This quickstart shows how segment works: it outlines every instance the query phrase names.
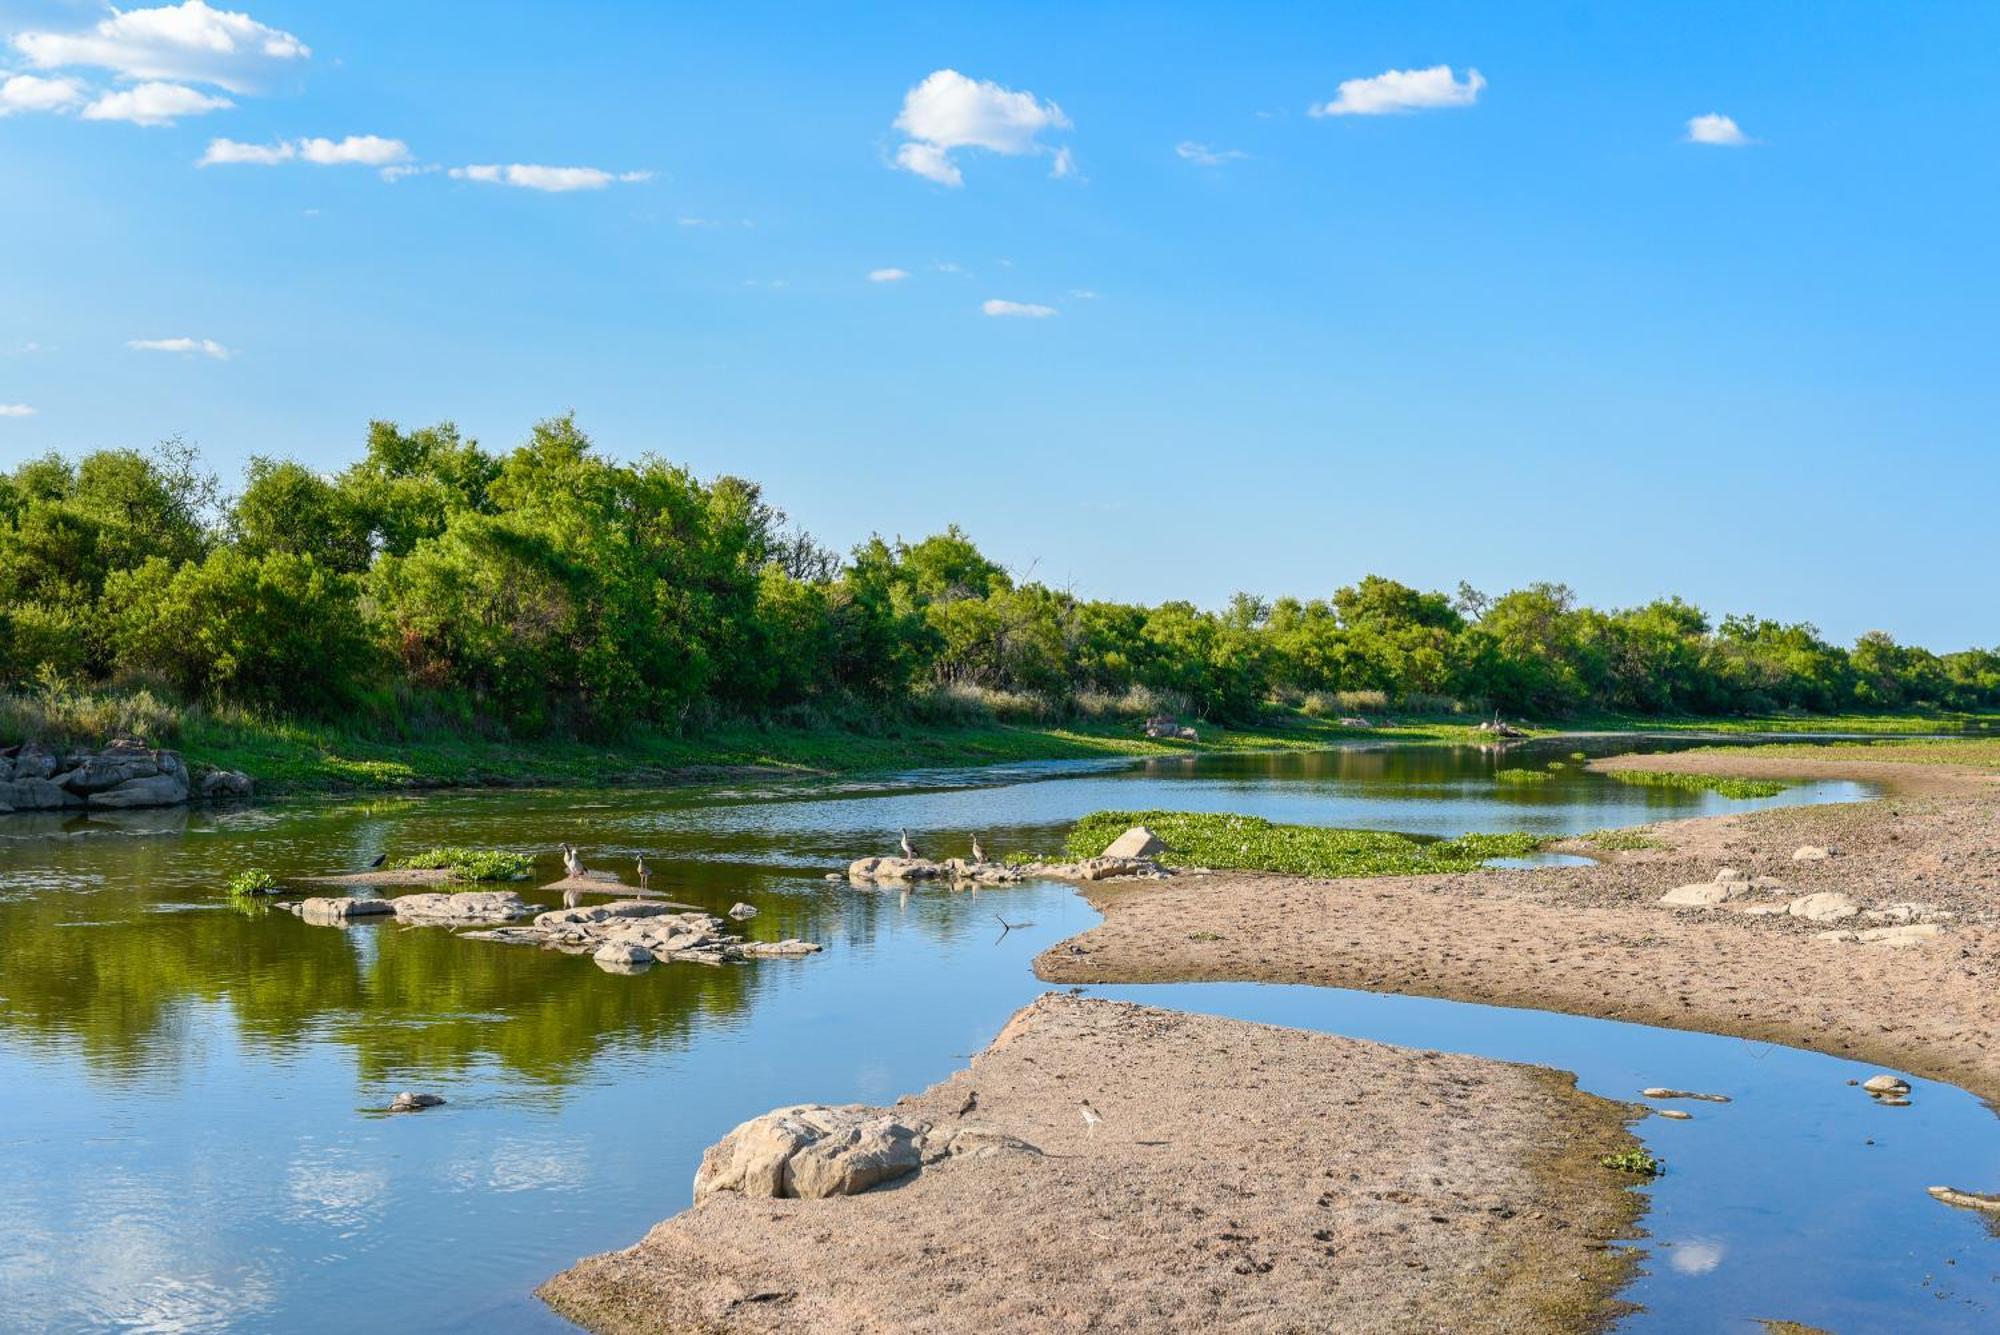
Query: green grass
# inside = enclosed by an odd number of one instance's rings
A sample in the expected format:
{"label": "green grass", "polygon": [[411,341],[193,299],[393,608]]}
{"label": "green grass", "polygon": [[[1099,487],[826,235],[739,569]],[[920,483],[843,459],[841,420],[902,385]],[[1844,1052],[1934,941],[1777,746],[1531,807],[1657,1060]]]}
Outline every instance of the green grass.
{"label": "green grass", "polygon": [[521,855],[502,851],[474,849],[462,847],[439,847],[396,861],[393,865],[399,869],[448,870],[454,879],[472,881],[509,881],[526,879],[532,865],[530,859]]}
{"label": "green grass", "polygon": [[1525,855],[1541,849],[1548,840],[1532,834],[1467,835],[1451,841],[1425,841],[1394,833],[1277,824],[1258,818],[1240,815],[1159,811],[1100,811],[1080,819],[1066,840],[1065,853],[1075,860],[1099,856],[1117,836],[1133,825],[1145,824],[1170,848],[1160,861],[1168,866],[1197,866],[1220,870],[1246,870],[1319,877],[1406,875],[1477,870],[1488,858]]}
{"label": "green grass", "polygon": [[270,871],[260,868],[247,868],[233,875],[226,884],[226,894],[233,899],[245,898],[276,893],[280,887],[280,882]]}
{"label": "green grass", "polygon": [[1502,769],[1495,772],[1495,781],[1504,784],[1531,784],[1547,782],[1553,776],[1545,770],[1511,769]]}
{"label": "green grass", "polygon": [[1564,721],[1567,731],[1647,732],[1701,732],[1739,734],[1830,733],[1875,734],[1890,736],[1953,731],[1965,728],[2000,728],[2000,714],[1939,711],[1929,712],[1813,714],[1793,713],[1720,717],[1587,714]]}
{"label": "green grass", "polygon": [[1580,839],[1603,851],[1635,851],[1666,848],[1666,844],[1659,839],[1628,829],[1603,829],[1583,835]]}
{"label": "green grass", "polygon": [[1604,1157],[1599,1161],[1605,1168],[1646,1178],[1658,1177],[1665,1172],[1666,1162],[1642,1147],[1635,1147]]}
{"label": "green grass", "polygon": [[1710,791],[1731,799],[1749,799],[1776,796],[1793,785],[1782,781],[1735,778],[1722,776],[1661,771],[1619,769],[1606,771],[1608,777],[1618,782],[1638,786],[1664,788],[1695,792]]}

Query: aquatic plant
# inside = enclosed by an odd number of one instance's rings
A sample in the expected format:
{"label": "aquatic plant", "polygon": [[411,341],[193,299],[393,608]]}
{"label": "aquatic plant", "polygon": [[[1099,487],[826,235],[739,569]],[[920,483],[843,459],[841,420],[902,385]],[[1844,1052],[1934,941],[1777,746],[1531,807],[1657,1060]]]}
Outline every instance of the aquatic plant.
{"label": "aquatic plant", "polygon": [[1650,1179],[1663,1174],[1666,1168],[1666,1161],[1654,1155],[1642,1146],[1635,1146],[1618,1153],[1605,1156],[1599,1162],[1606,1168]]}
{"label": "aquatic plant", "polygon": [[1633,851],[1665,848],[1666,844],[1659,839],[1632,830],[1614,829],[1603,829],[1584,834],[1581,838],[1598,848],[1607,851]]}
{"label": "aquatic plant", "polygon": [[527,879],[532,861],[523,855],[502,851],[449,846],[435,848],[394,862],[397,869],[447,870],[454,879],[473,881],[506,881]]}
{"label": "aquatic plant", "polygon": [[272,894],[278,891],[280,884],[277,878],[270,871],[260,868],[246,868],[230,877],[226,885],[226,893],[233,899]]}
{"label": "aquatic plant", "polygon": [[1084,817],[1072,828],[1064,848],[1069,857],[1081,859],[1100,855],[1117,836],[1133,825],[1144,824],[1168,846],[1162,864],[1328,877],[1419,874],[1476,870],[1491,857],[1522,856],[1540,850],[1548,840],[1534,834],[1473,834],[1450,840],[1427,840],[1397,833],[1278,824],[1249,815],[1156,811],[1101,811]]}
{"label": "aquatic plant", "polygon": [[1549,781],[1551,775],[1545,771],[1521,769],[1502,769],[1495,772],[1495,782],[1506,783],[1529,784]]}
{"label": "aquatic plant", "polygon": [[1727,798],[1744,799],[1771,797],[1786,791],[1791,785],[1783,781],[1746,779],[1723,776],[1648,770],[1612,770],[1607,773],[1614,781],[1639,786],[1665,788],[1691,792],[1712,791]]}

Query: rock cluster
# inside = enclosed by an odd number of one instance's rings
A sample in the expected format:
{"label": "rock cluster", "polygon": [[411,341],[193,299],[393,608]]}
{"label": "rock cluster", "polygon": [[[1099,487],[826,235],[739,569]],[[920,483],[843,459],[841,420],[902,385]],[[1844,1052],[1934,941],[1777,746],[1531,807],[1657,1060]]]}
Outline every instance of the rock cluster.
{"label": "rock cluster", "polygon": [[865,1106],[808,1104],[781,1108],[743,1123],[705,1152],[693,1184],[696,1203],[715,1193],[732,1191],[758,1197],[816,1199],[858,1194],[948,1157],[1038,1156],[1042,1151],[1022,1140],[988,1128],[963,1124],[935,1133],[928,1122],[903,1120],[889,1111]]}
{"label": "rock cluster", "polygon": [[1014,884],[1030,877],[1089,882],[1125,877],[1158,879],[1174,874],[1155,860],[1167,847],[1145,826],[1134,826],[1116,838],[1101,856],[1073,862],[1032,862],[1007,864],[949,859],[942,861],[893,857],[869,857],[856,860],[848,869],[847,880],[858,885],[905,885],[927,881],[947,882],[954,886]]}
{"label": "rock cluster", "polygon": [[366,899],[347,897],[312,897],[280,904],[282,908],[295,914],[305,921],[317,925],[342,925],[358,917],[390,915],[395,912],[394,901],[385,899]]}
{"label": "rock cluster", "polygon": [[[115,740],[100,751],[60,753],[35,742],[0,750],[0,812],[79,808],[110,809],[175,806],[188,802],[192,785],[187,767],[175,751],[148,748],[143,742],[127,738]],[[204,801],[248,797],[251,785],[248,777],[228,770],[205,773],[196,788]]]}
{"label": "rock cluster", "polygon": [[[1886,925],[1861,928],[1841,928],[1815,933],[1816,939],[1836,942],[1901,947],[1917,946],[1939,937],[1945,929],[1936,921],[1951,916],[1919,902],[1901,901],[1866,910],[1849,895],[1829,890],[1788,898],[1768,898],[1785,893],[1784,883],[1769,877],[1754,877],[1736,868],[1722,868],[1713,881],[1688,884],[1669,890],[1656,902],[1667,907],[1708,909],[1726,906],[1732,911],[1752,916],[1783,916],[1818,924],[1843,923],[1858,917]],[[1744,897],[1761,893],[1767,896],[1746,902]]]}
{"label": "rock cluster", "polygon": [[529,924],[506,926],[463,934],[468,937],[512,944],[533,944],[577,954],[587,954],[608,971],[623,972],[660,960],[718,965],[750,958],[800,957],[820,951],[819,944],[796,940],[776,942],[745,942],[723,935],[721,919],[706,913],[649,901],[616,901],[607,904],[542,912]]}
{"label": "rock cluster", "polygon": [[533,908],[513,891],[481,891],[418,893],[404,895],[389,901],[399,922],[415,924],[447,924],[500,922],[527,915]]}

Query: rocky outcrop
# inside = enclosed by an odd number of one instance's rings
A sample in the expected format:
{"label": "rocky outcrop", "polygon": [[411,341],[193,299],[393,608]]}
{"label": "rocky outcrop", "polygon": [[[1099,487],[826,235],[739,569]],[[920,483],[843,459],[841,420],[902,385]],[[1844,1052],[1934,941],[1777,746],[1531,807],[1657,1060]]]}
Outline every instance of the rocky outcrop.
{"label": "rocky outcrop", "polygon": [[696,1203],[719,1191],[774,1198],[817,1199],[858,1194],[944,1158],[988,1159],[1014,1155],[1038,1156],[1042,1151],[1020,1138],[977,1125],[958,1125],[934,1130],[929,1122],[907,1119],[887,1110],[864,1106],[807,1104],[778,1109],[743,1123],[705,1153],[693,1185]]}
{"label": "rocky outcrop", "polygon": [[545,911],[528,923],[465,933],[465,937],[509,944],[527,944],[592,956],[600,966],[621,973],[657,961],[720,965],[752,958],[805,956],[821,951],[819,944],[804,941],[744,942],[723,934],[721,918],[682,906],[645,901],[618,901],[602,905]]}
{"label": "rocky outcrop", "polygon": [[345,897],[312,897],[282,904],[281,907],[295,914],[305,921],[317,925],[341,925],[361,917],[393,915],[395,908],[393,901],[382,899],[364,899]]}
{"label": "rocky outcrop", "polygon": [[195,785],[182,758],[175,751],[150,748],[137,739],[119,738],[97,752],[59,752],[35,742],[0,751],[0,811],[53,810],[78,807],[107,810],[177,806],[188,802],[193,790],[205,800],[241,799],[250,795],[250,778],[234,771],[210,771]]}
{"label": "rocky outcrop", "polygon": [[985,862],[975,863],[960,859],[936,860],[890,856],[860,858],[850,865],[847,879],[858,884],[908,884],[925,881],[942,881],[966,884],[1012,884],[1022,879],[1021,869],[1005,864]]}
{"label": "rocky outcrop", "polygon": [[527,916],[532,907],[511,891],[468,891],[453,893],[421,893],[405,895],[390,901],[399,922],[421,924],[489,923]]}

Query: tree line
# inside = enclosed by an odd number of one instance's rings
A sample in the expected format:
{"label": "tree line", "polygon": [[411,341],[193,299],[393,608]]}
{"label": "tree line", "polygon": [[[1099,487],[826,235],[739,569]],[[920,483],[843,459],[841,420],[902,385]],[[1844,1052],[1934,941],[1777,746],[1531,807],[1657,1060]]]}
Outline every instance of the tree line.
{"label": "tree line", "polygon": [[1873,632],[1842,648],[1806,624],[1707,613],[1676,597],[1611,612],[1581,606],[1566,585],[1538,583],[1491,598],[1463,584],[1450,596],[1372,575],[1319,599],[1237,597],[1218,611],[1175,600],[1152,607],[1090,599],[1009,575],[955,526],[913,543],[872,537],[842,558],[792,526],[755,483],[729,475],[706,481],[651,455],[623,464],[600,453],[569,416],[539,422],[519,448],[496,455],[447,424],[412,431],[373,422],[361,460],[330,476],[287,460],[254,459],[230,495],[184,444],[33,459],[0,475],[0,682],[167,686],[178,698],[284,716],[365,716],[412,702],[513,734],[603,735],[634,723],[693,729],[725,716],[794,722],[838,712],[933,709],[939,699],[1031,704],[1042,712],[1169,706],[1195,716],[1241,721],[1278,702],[1325,713],[1364,702],[1416,709],[1449,705],[1549,719],[1594,710],[1660,715],[2000,708],[2000,649],[1936,654]]}

